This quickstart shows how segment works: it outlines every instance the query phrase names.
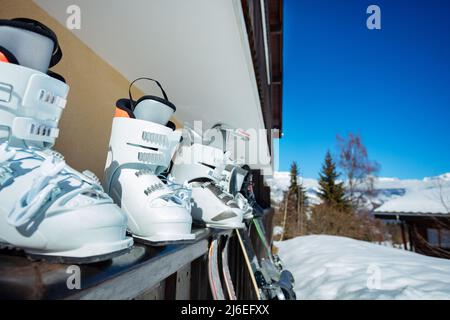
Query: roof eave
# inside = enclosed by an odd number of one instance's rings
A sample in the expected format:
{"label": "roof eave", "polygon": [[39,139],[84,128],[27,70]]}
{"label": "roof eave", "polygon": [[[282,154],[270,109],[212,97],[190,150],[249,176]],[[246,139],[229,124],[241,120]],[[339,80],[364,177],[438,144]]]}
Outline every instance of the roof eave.
{"label": "roof eave", "polygon": [[[263,1],[255,0],[241,0],[253,62],[260,100],[265,126],[268,131],[268,137],[269,145],[273,137],[282,137],[282,116],[283,76],[283,0],[267,0]],[[265,17],[262,16],[265,11]]]}

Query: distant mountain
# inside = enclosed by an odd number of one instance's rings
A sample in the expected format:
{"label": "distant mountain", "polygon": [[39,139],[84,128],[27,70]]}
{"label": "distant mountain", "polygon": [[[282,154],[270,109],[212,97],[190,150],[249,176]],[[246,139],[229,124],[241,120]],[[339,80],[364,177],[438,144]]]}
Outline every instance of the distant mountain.
{"label": "distant mountain", "polygon": [[[405,195],[408,193],[423,189],[438,189],[444,187],[450,187],[450,173],[445,173],[441,175],[433,177],[426,177],[422,179],[405,179],[382,177],[376,179],[375,187],[378,192],[377,197],[372,201],[378,206],[388,201]],[[272,202],[276,205],[282,201],[284,193],[288,188],[290,183],[290,172],[276,172],[272,178],[267,179],[268,183],[271,188],[271,194]],[[311,203],[314,204],[321,203],[317,195],[318,187],[318,181],[315,179],[299,177],[299,181],[306,188],[308,197]]]}

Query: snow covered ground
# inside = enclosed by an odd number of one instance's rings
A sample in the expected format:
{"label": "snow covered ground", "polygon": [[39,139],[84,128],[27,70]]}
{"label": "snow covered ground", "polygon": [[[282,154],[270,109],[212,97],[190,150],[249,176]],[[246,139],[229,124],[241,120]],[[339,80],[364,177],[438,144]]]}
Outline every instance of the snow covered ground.
{"label": "snow covered ground", "polygon": [[341,237],[319,235],[300,237],[275,244],[279,249],[279,254],[285,265],[294,275],[296,282],[295,288],[298,299],[450,299],[450,260],[429,257],[406,251]]}

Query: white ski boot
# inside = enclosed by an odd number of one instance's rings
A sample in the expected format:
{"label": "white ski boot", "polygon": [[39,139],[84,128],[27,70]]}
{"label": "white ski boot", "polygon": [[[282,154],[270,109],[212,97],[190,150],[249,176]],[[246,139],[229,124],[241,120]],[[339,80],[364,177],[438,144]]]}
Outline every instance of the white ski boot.
{"label": "white ski boot", "polygon": [[248,148],[249,134],[243,130],[232,128],[231,126],[220,123],[214,126],[210,131],[216,137],[219,135],[222,139],[216,139],[210,138],[211,146],[222,149],[224,153],[228,155],[227,160],[227,164],[225,168],[222,172],[223,178],[221,182],[222,188],[235,197],[237,203],[244,213],[244,220],[249,220],[253,218],[253,209],[247,198],[243,194],[244,190],[243,189],[244,182],[251,168],[245,164],[246,160],[246,152],[248,152]]}
{"label": "white ski boot", "polygon": [[[131,247],[133,239],[125,237],[126,227],[126,217],[102,189],[97,178],[91,173],[81,174],[66,165],[61,155],[49,149],[54,143],[59,133],[58,122],[65,105],[69,87],[64,83],[46,74],[49,65],[56,63],[61,56],[61,52],[51,32],[39,23],[25,19],[0,21],[0,247],[23,249],[28,257],[52,262],[85,263],[102,261],[123,253]],[[50,49],[41,51],[50,53],[41,57],[35,52],[34,48],[46,48]],[[31,50],[30,42],[36,46]],[[39,67],[41,71],[33,69]]]}
{"label": "white ski boot", "polygon": [[220,148],[209,146],[207,141],[204,141],[201,136],[186,126],[185,131],[187,135],[177,153],[171,173],[178,183],[189,183],[192,188],[193,207],[191,212],[193,218],[196,223],[210,227],[220,229],[235,229],[244,228],[245,224],[243,223],[244,215],[252,211],[245,198],[237,192],[233,194],[233,190],[240,190],[245,175],[238,166],[233,165],[229,153],[225,152]]}
{"label": "white ski boot", "polygon": [[[147,78],[138,78],[130,84],[129,99],[122,99],[117,102],[116,114],[113,121],[110,143],[105,172],[105,189],[128,215],[128,230],[136,240],[154,245],[161,245],[191,241],[195,239],[195,235],[191,233],[192,219],[190,214],[191,206],[191,191],[189,187],[176,184],[170,177],[166,178],[163,174],[170,165],[172,157],[181,140],[181,134],[169,120],[171,116],[175,111],[175,106],[169,102],[166,94],[158,81]],[[153,96],[145,96],[134,102],[131,94],[131,88],[134,83],[142,79],[154,81],[161,89],[164,99]]]}

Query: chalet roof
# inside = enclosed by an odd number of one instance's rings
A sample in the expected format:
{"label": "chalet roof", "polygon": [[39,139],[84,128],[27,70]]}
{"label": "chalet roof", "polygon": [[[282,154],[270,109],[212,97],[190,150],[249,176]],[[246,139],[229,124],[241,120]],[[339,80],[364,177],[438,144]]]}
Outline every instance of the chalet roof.
{"label": "chalet roof", "polygon": [[450,217],[450,187],[446,186],[442,187],[427,188],[416,190],[409,192],[403,196],[389,201],[385,203],[375,210],[375,215],[421,216],[440,216],[445,215]]}

